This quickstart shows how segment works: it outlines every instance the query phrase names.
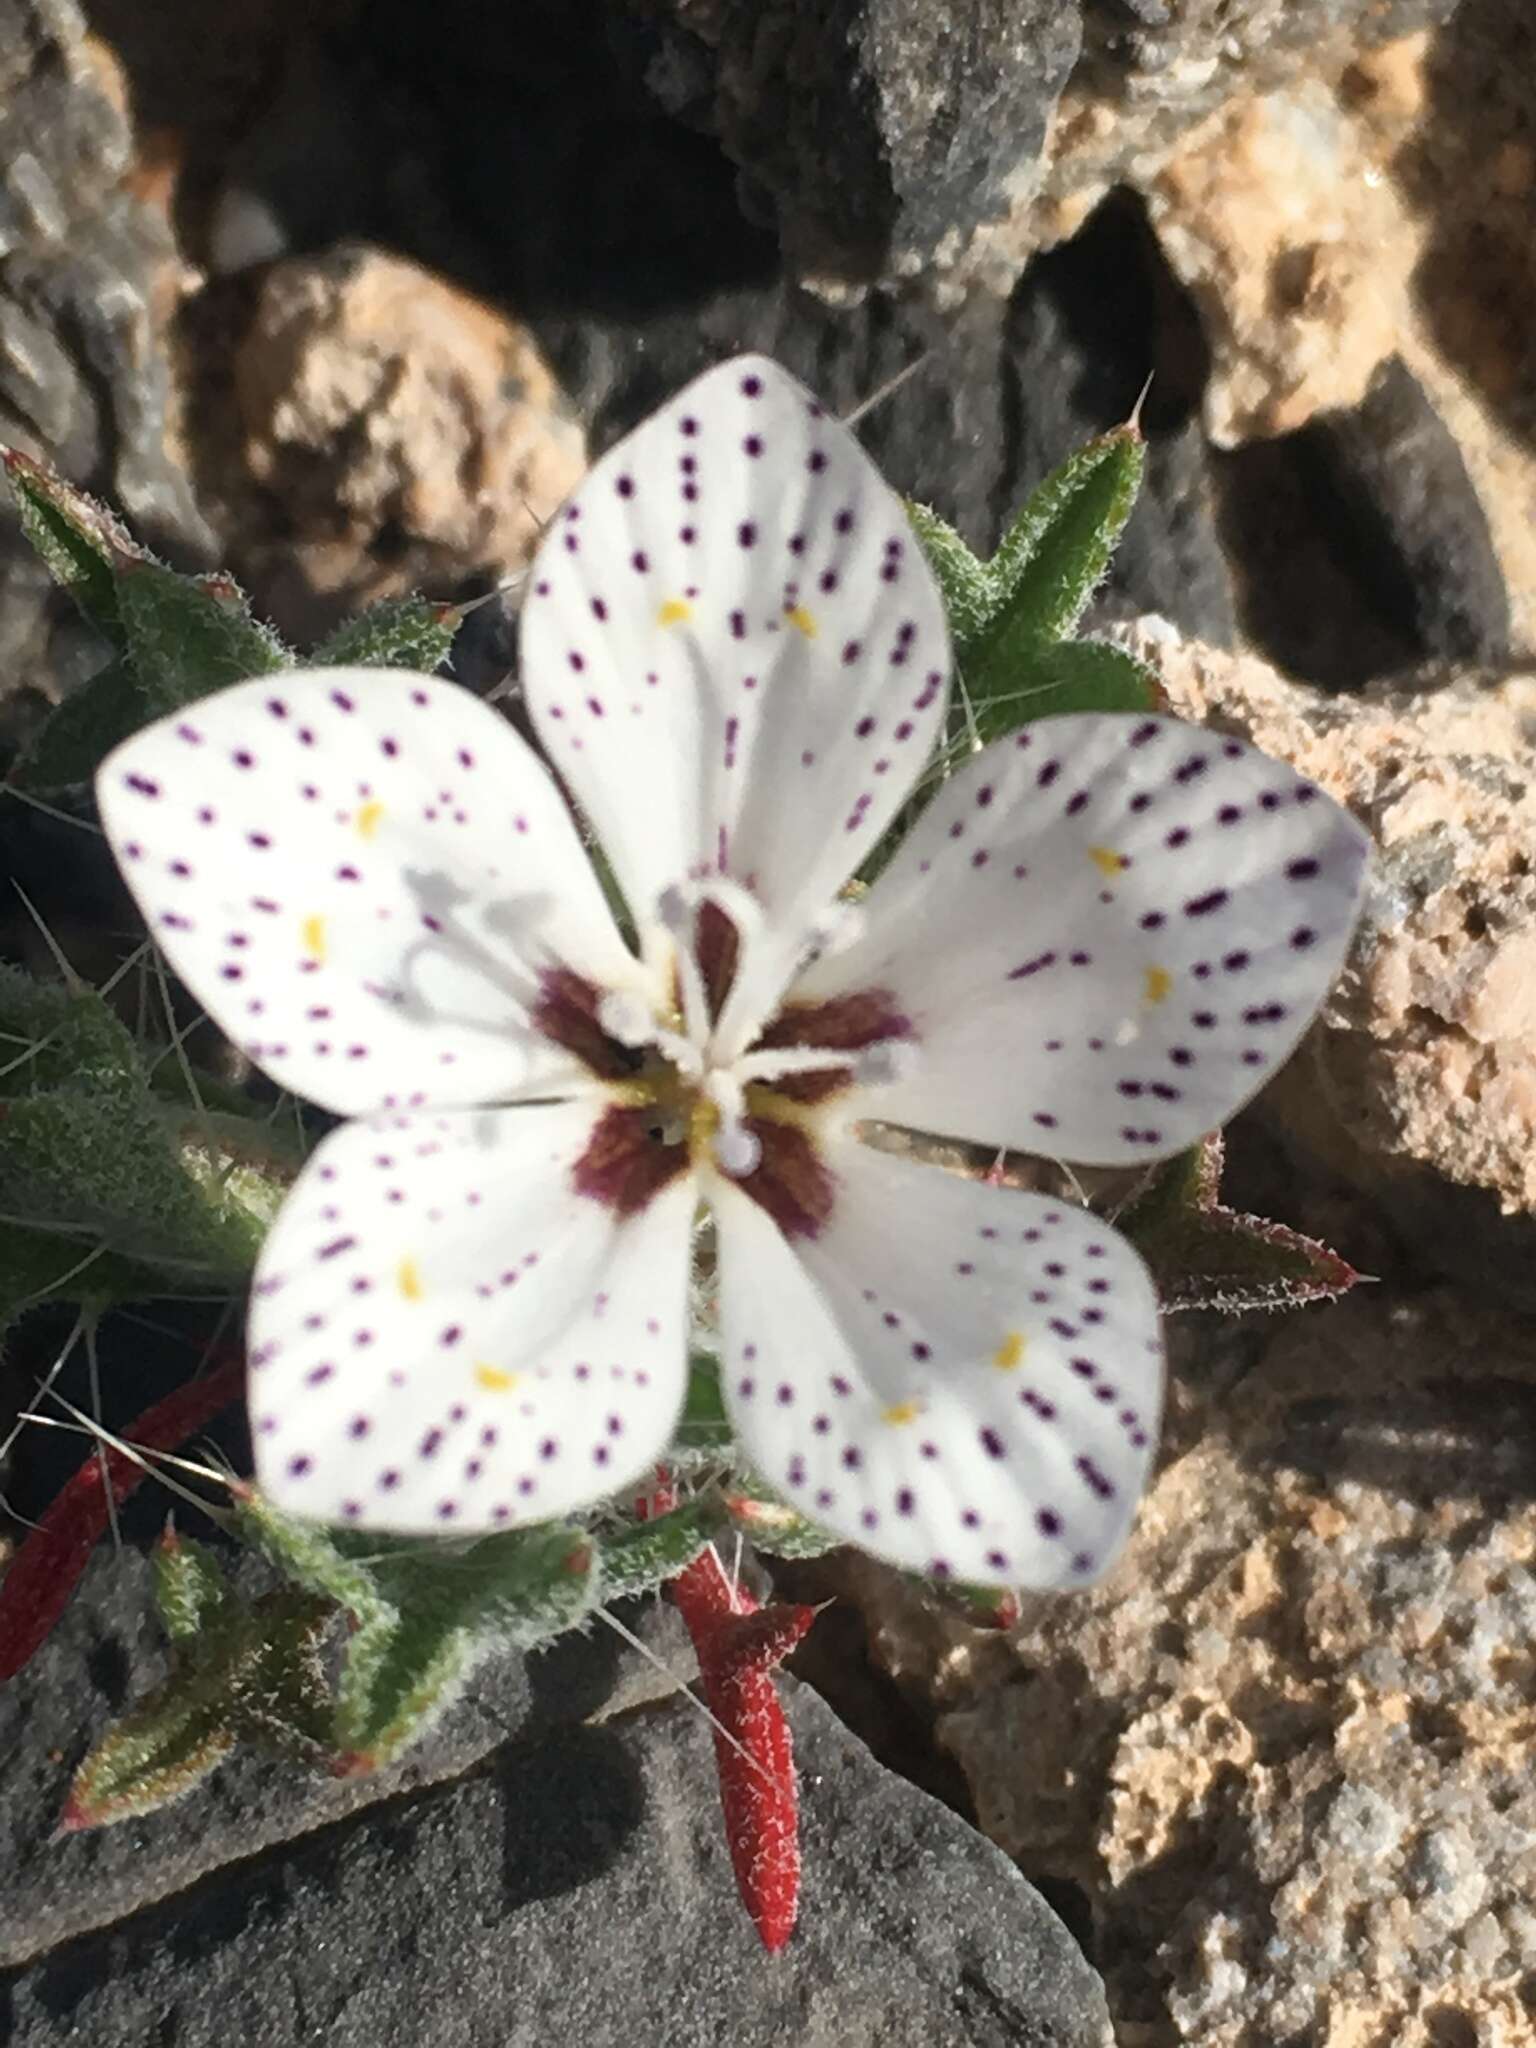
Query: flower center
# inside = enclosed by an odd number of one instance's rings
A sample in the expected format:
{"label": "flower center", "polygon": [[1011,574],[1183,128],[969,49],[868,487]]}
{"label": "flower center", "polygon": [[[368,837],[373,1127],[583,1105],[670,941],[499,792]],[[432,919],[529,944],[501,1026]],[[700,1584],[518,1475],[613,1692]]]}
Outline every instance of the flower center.
{"label": "flower center", "polygon": [[888,990],[868,989],[826,1000],[796,1000],[792,983],[809,958],[847,941],[857,916],[840,905],[813,930],[789,941],[768,929],[755,898],[738,884],[713,879],[666,892],[646,947],[663,1000],[629,991],[603,992],[567,969],[547,971],[534,1017],[537,1028],[572,1052],[603,1084],[607,1102],[573,1174],[578,1191],[623,1215],[635,1214],[690,1168],[725,1174],[768,1211],[788,1236],[813,1235],[831,1214],[836,1184],[822,1153],[822,1107],[853,1088],[874,1089],[901,1076],[917,1055],[913,1027]]}
{"label": "flower center", "polygon": [[[674,1002],[660,1018],[636,994],[611,993],[598,1004],[597,1021],[608,1038],[642,1057],[641,1069],[623,1086],[627,1101],[652,1106],[661,1118],[662,1141],[685,1146],[696,1164],[705,1153],[729,1177],[745,1181],[760,1169],[764,1154],[761,1121],[798,1121],[794,1108],[854,1084],[877,1086],[894,1078],[914,1055],[908,1024],[884,998],[847,1005],[784,1005],[765,1031],[751,1034],[751,1005],[774,1000],[772,950],[765,943],[761,911],[749,892],[730,882],[714,880],[668,890],[658,906],[658,922],[673,944]],[[849,920],[842,912],[809,935],[792,962],[796,968],[825,945],[833,922],[846,932]],[[750,1032],[754,1043],[736,1049]]]}

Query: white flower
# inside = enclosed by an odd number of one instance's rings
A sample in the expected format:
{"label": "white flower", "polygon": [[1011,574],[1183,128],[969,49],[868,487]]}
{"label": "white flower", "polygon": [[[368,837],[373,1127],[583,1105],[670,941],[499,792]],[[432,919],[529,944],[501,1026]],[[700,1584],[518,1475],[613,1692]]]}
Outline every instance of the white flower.
{"label": "white flower", "polygon": [[625,945],[559,790],[514,728],[455,685],[391,671],[294,672],[237,685],[135,736],[104,764],[98,783],[104,825],[156,939],[212,1015],[277,1082],[353,1120],[323,1141],[287,1199],[260,1258],[250,1316],[251,1397],[262,1486],[293,1512],[391,1530],[475,1531],[549,1518],[636,1484],[668,1447],[684,1393],[692,1226],[701,1199],[715,1217],[724,1395],[744,1450],[807,1516],[902,1566],[967,1580],[1053,1587],[1099,1573],[1124,1537],[1153,1452],[1162,1368],[1153,1285],[1130,1246],[1080,1207],[963,1178],[861,1142],[860,1119],[1105,1165],[1165,1158],[1223,1121],[1288,1054],[1338,970],[1355,910],[1365,838],[1317,788],[1243,744],[1160,717],[1059,716],[985,749],[943,786],[859,910],[838,896],[895,818],[943,727],[949,655],[940,599],[902,510],[850,435],[773,363],[743,358],[705,375],[599,463],[542,544],[522,624],[526,703],[549,757],[595,830],[639,933]]}

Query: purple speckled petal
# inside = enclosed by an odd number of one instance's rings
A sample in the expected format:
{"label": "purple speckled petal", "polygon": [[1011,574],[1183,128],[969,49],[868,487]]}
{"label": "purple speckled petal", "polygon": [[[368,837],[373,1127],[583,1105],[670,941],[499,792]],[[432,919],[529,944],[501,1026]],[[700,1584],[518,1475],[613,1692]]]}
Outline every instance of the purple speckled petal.
{"label": "purple speckled petal", "polygon": [[888,825],[928,756],[943,717],[950,654],[941,600],[901,505],[857,443],[794,379],[768,360],[744,357],[710,370],[600,460],[544,540],[533,568],[523,619],[524,689],[542,740],[596,828],[638,919],[648,919],[662,890],[689,875],[720,874],[752,886],[772,919],[792,925],[820,914]]}
{"label": "purple speckled petal", "polygon": [[1246,744],[1167,718],[1070,714],[1043,720],[975,756],[940,791],[869,897],[865,934],[849,951],[816,964],[797,992],[827,999],[864,985],[882,985],[911,1017],[917,1053],[908,1072],[872,1099],[868,1113],[923,1129],[1082,1162],[1120,1164],[1167,1157],[1225,1121],[1289,1055],[1340,970],[1357,911],[1370,842],[1346,812],[1310,782]]}
{"label": "purple speckled petal", "polygon": [[592,1131],[592,1108],[576,1104],[358,1120],[329,1135],[306,1166],[261,1250],[250,1310],[251,1415],[260,1483],[279,1505],[305,1516],[397,1531],[485,1530],[543,1520],[613,1494],[646,1472],[665,1448],[676,1422],[685,1380],[688,1251],[694,1192],[685,1177],[628,1219],[576,1192],[573,1169]]}
{"label": "purple speckled petal", "polygon": [[152,933],[183,979],[236,1043],[279,1082],[341,1114],[427,1104],[453,1105],[561,1089],[585,1075],[580,1063],[529,1023],[549,971],[561,968],[615,986],[635,976],[562,798],[528,746],[504,720],[456,685],[395,671],[324,670],[276,675],[230,688],[136,734],[103,763],[96,786],[104,828]]}
{"label": "purple speckled petal", "polygon": [[725,1183],[714,1194],[720,1248],[723,1386],[735,1429],[753,1464],[807,1516],[902,1568],[971,1582],[1046,1588],[1080,1585],[1104,1571],[1124,1540],[1151,1465],[1161,1403],[1162,1357],[1153,1284],[1135,1251],[1100,1220],[1072,1205],[960,1177],[842,1139],[829,1154],[839,1193],[831,1217],[816,1235],[789,1244],[761,1207]]}

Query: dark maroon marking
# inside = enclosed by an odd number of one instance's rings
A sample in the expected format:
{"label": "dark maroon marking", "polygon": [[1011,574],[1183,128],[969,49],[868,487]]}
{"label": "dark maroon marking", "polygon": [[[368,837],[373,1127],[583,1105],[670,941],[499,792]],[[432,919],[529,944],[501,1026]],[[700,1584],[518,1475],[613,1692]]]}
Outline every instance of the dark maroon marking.
{"label": "dark maroon marking", "polygon": [[611,1039],[598,1022],[597,1011],[602,997],[595,986],[568,968],[545,969],[540,976],[541,995],[532,1010],[530,1022],[542,1035],[570,1051],[601,1079],[629,1079],[642,1063],[639,1053]]}
{"label": "dark maroon marking", "polygon": [[[885,1042],[907,1040],[915,1036],[911,1020],[899,1010],[892,992],[876,988],[821,1002],[788,1004],[761,1034],[752,1050],[800,1048],[856,1053]],[[819,1102],[848,1086],[853,1077],[852,1065],[846,1069],[832,1069],[819,1073],[785,1076],[771,1083],[774,1092],[801,1103]]]}
{"label": "dark maroon marking", "polygon": [[641,1213],[656,1195],[687,1169],[687,1145],[665,1143],[658,1134],[659,1113],[655,1108],[614,1106],[603,1112],[571,1174],[576,1191],[626,1217]]}
{"label": "dark maroon marking", "polygon": [[740,951],[739,933],[733,919],[712,900],[705,899],[697,909],[694,928],[694,952],[705,988],[710,1017],[718,1020],[736,975]]}
{"label": "dark maroon marking", "polygon": [[810,1137],[796,1125],[761,1116],[748,1117],[747,1126],[763,1149],[758,1167],[736,1184],[757,1202],[788,1238],[817,1236],[832,1212],[836,1184]]}

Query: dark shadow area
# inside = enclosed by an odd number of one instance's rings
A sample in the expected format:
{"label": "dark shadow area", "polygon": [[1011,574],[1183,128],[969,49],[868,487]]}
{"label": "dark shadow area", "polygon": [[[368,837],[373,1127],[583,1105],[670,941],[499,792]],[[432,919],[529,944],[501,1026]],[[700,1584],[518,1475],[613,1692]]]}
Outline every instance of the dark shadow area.
{"label": "dark shadow area", "polygon": [[1427,110],[1396,169],[1430,230],[1413,282],[1418,305],[1439,348],[1513,437],[1536,446],[1536,238],[1531,229],[1536,200],[1536,124],[1532,112],[1532,79],[1536,77],[1536,18],[1526,0],[1463,0],[1432,44],[1426,72]]}
{"label": "dark shadow area", "polygon": [[837,1553],[824,1560],[767,1560],[776,1596],[793,1602],[827,1604],[787,1667],[814,1689],[885,1767],[924,1790],[973,1825],[977,1824],[975,1803],[962,1769],[934,1740],[935,1709],[898,1685],[871,1650],[867,1624],[859,1606],[843,1596]]}
{"label": "dark shadow area", "polygon": [[1498,665],[1508,652],[1509,604],[1488,524],[1457,445],[1405,364],[1393,357],[1380,367],[1359,406],[1319,415],[1297,432],[1213,456],[1225,546],[1238,572],[1243,627],[1260,652],[1285,671],[1331,689],[1346,690],[1429,663]]}
{"label": "dark shadow area", "polygon": [[1536,1389],[1490,1372],[1475,1379],[1427,1379],[1415,1385],[1384,1388],[1377,1398],[1319,1396],[1290,1403],[1281,1429],[1267,1442],[1261,1458],[1250,1451],[1250,1462],[1303,1474],[1328,1491],[1344,1480],[1377,1489],[1428,1514],[1444,1500],[1473,1500],[1491,1516],[1502,1516],[1536,1499]]}
{"label": "dark shadow area", "polygon": [[1350,537],[1337,538],[1342,508],[1320,497],[1307,460],[1307,429],[1298,434],[1211,455],[1219,495],[1221,534],[1239,577],[1239,614],[1244,634],[1262,655],[1289,675],[1339,691],[1357,688],[1374,677],[1402,672],[1421,657],[1406,617],[1395,617],[1360,581]]}
{"label": "dark shadow area", "polygon": [[[429,123],[442,204],[474,252],[466,282],[537,322],[565,314],[630,322],[774,278],[778,266],[774,238],[745,219],[737,202],[735,169],[712,141],[667,116],[644,85],[647,37],[619,35],[602,0],[528,0],[513,11],[492,0],[463,0],[426,12],[408,0],[373,0],[332,47],[356,85],[356,98],[418,133]],[[385,192],[398,246],[424,262],[444,266],[436,220],[416,219],[410,184],[396,175]]]}
{"label": "dark shadow area", "polygon": [[1192,305],[1165,262],[1139,197],[1119,191],[1105,199],[1071,241],[1035,259],[1012,295],[1005,338],[1004,415],[1007,438],[995,523],[1000,528],[1017,508],[1026,490],[1088,439],[1130,419],[1145,389],[1141,420],[1148,448],[1144,486],[1087,623],[1157,611],[1188,633],[1218,645],[1231,644],[1235,627],[1229,570],[1217,543],[1206,451],[1197,413],[1209,370],[1209,354]]}
{"label": "dark shadow area", "polygon": [[502,1908],[507,1913],[533,1901],[579,1890],[606,1871],[645,1817],[644,1795],[635,1767],[613,1734],[601,1728],[569,1728],[546,1736],[536,1747],[514,1746],[503,1750],[492,1760],[491,1771],[501,1792],[504,1829],[501,1848]]}
{"label": "dark shadow area", "polygon": [[[93,1377],[85,1344],[77,1341],[53,1383],[55,1393],[83,1413],[97,1415],[108,1431],[132,1441],[132,1422],[150,1406],[183,1385],[200,1369],[217,1321],[216,1311],[199,1305],[164,1300],[144,1302],[104,1317],[97,1335],[98,1373]],[[24,1522],[39,1518],[72,1475],[95,1455],[90,1437],[75,1429],[23,1426],[8,1460],[3,1484],[12,1515]],[[25,1317],[8,1335],[3,1375],[0,1379],[0,1433],[9,1428],[18,1408],[31,1407],[69,1422],[64,1409],[40,1391],[75,1323],[72,1310],[46,1309]],[[178,1527],[205,1540],[224,1541],[221,1531],[180,1495],[173,1500],[159,1485],[147,1482],[117,1510],[117,1527],[124,1543],[145,1548],[156,1539],[173,1505]],[[243,1404],[236,1402],[184,1447],[181,1455],[248,1475],[251,1469],[250,1441]],[[226,1342],[237,1343],[243,1323],[243,1310],[226,1319]],[[177,1475],[196,1492],[198,1483]]]}

